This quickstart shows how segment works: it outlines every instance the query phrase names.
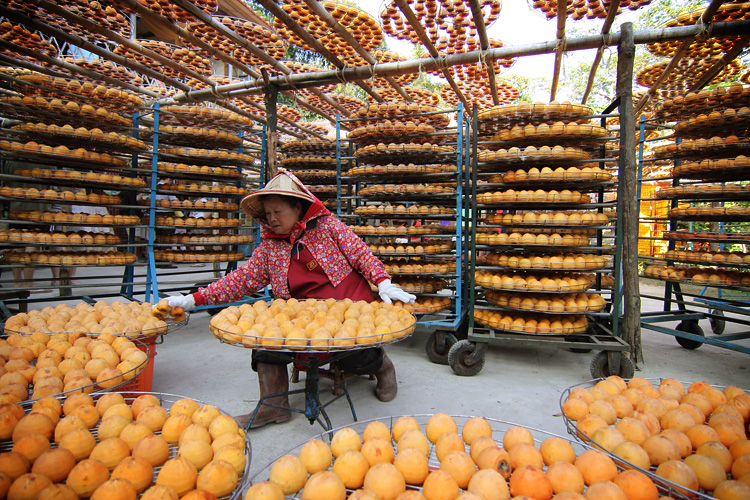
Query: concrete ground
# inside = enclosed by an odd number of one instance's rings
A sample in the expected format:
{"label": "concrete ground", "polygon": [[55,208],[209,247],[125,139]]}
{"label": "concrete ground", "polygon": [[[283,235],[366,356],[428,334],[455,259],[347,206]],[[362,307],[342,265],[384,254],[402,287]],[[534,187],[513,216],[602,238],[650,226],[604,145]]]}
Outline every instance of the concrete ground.
{"label": "concrete ground", "polygon": [[[560,415],[560,396],[565,389],[591,379],[589,365],[595,352],[584,354],[537,345],[528,347],[493,345],[488,349],[484,369],[474,377],[458,377],[449,366],[432,364],[426,357],[424,346],[428,332],[418,330],[409,338],[385,348],[396,366],[399,389],[398,397],[390,403],[379,402],[373,393],[375,382],[362,378],[350,378],[346,383],[359,421],[382,417],[443,412],[456,415],[477,415],[511,422],[561,435],[566,435],[565,424]],[[208,330],[209,315],[202,311],[192,315],[188,325],[165,336],[162,344],[157,345],[152,391],[196,398],[212,404],[234,415],[252,411],[259,396],[256,374],[250,368],[250,351],[218,342]],[[684,382],[704,380],[719,386],[734,385],[750,388],[750,358],[746,354],[708,345],[692,351],[680,347],[673,336],[643,330],[643,361],[638,364],[636,375],[651,378],[673,377]],[[316,423],[311,425],[303,414],[295,414],[289,423],[269,425],[249,432],[253,452],[251,475],[288,450],[324,430]],[[339,399],[326,408],[334,428],[353,424],[352,414],[345,399]],[[200,276],[211,279],[209,269],[184,267],[194,281]],[[330,397],[331,381],[322,378],[320,385],[322,401]],[[296,395],[289,398],[293,408],[304,409],[304,396]],[[642,310],[661,310],[661,304],[646,299]],[[748,327],[727,323],[727,333],[746,331]],[[661,288],[644,285],[644,291],[654,296],[663,293]],[[700,322],[706,332],[711,332],[706,319]],[[290,388],[305,388],[301,381]],[[79,270],[79,276],[84,277],[91,272]],[[743,340],[742,345],[750,347],[750,340]]]}

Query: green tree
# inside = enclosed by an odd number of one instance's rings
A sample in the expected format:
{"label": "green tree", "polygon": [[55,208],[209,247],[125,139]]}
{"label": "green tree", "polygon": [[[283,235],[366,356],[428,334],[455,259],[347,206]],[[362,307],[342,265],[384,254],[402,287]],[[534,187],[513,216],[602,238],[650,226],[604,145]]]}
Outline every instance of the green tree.
{"label": "green tree", "polygon": [[543,93],[549,95],[551,87],[551,79],[544,77],[530,77],[523,75],[512,75],[504,76],[500,75],[497,79],[506,81],[518,89],[519,93],[518,101],[523,101],[532,102],[540,99],[536,97]]}

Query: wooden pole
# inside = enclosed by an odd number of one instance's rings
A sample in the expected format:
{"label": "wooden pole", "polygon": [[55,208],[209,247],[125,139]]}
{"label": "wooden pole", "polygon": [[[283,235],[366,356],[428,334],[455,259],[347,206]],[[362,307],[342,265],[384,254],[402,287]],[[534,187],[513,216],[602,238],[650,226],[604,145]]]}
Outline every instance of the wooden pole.
{"label": "wooden pole", "polygon": [[[598,49],[591,67],[585,91],[581,100],[581,104],[585,104],[589,96],[592,89],[595,76],[605,48],[604,42]],[[601,31],[603,37],[609,33],[620,4],[616,2],[611,2],[609,6],[606,18]]]}
{"label": "wooden pole", "polygon": [[558,86],[563,54],[565,51],[565,26],[567,15],[567,0],[557,0],[557,30],[556,34],[557,44],[555,55],[552,84],[551,85],[550,101],[554,101],[556,96],[557,86]]}
{"label": "wooden pole", "polygon": [[[622,211],[622,230],[619,236],[623,251],[622,264],[624,316],[622,326],[622,337],[631,347],[631,358],[635,363],[642,358],[641,344],[640,313],[641,304],[638,271],[639,204],[637,197],[637,174],[635,133],[636,129],[632,95],[633,67],[635,52],[632,24],[628,22],[621,26],[621,39],[618,47],[617,94],[620,100],[619,108],[620,120],[620,140],[618,186],[618,211]],[[613,311],[616,318],[620,311]]]}
{"label": "wooden pole", "polygon": [[267,160],[266,179],[264,179],[264,183],[268,182],[277,173],[276,158],[278,140],[277,123],[277,109],[278,87],[271,85],[265,88],[264,103],[266,109],[267,129],[267,143],[266,147],[267,155]]}

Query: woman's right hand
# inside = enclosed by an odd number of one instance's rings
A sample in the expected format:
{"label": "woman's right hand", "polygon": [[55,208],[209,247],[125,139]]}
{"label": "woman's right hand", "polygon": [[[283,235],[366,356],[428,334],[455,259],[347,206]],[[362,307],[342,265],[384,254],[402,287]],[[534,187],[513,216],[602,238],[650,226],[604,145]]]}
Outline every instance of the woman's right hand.
{"label": "woman's right hand", "polygon": [[192,309],[195,305],[195,300],[193,294],[189,294],[182,296],[170,296],[166,299],[168,304],[171,308],[180,307],[186,310]]}

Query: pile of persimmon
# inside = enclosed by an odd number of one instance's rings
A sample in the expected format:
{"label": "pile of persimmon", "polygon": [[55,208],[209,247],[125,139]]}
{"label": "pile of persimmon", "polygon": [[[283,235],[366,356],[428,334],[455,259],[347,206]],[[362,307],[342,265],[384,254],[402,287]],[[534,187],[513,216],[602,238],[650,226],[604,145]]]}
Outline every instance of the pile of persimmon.
{"label": "pile of persimmon", "polygon": [[212,318],[209,327],[216,337],[226,342],[253,348],[296,350],[323,350],[351,348],[391,341],[409,334],[414,330],[416,319],[400,302],[391,304],[375,301],[371,302],[333,299],[321,300],[309,299],[302,301],[292,298],[287,300],[277,299],[270,304],[263,301],[225,308]]}
{"label": "pile of persimmon", "polygon": [[572,390],[562,406],[563,413],[574,422],[580,436],[595,443],[602,448],[645,470],[654,469],[657,475],[694,491],[711,492],[716,498],[729,498],[728,491],[734,491],[739,495],[731,498],[750,498],[750,441],[748,437],[748,423],[750,419],[750,395],[737,386],[729,386],[722,390],[702,380],[687,386],[673,378],[665,378],[656,385],[646,378],[636,377],[626,382],[615,375],[598,382],[591,388],[578,387]]}
{"label": "pile of persimmon", "polygon": [[336,500],[429,500],[528,498],[538,500],[583,498],[594,499],[628,498],[657,499],[660,491],[648,475],[636,470],[620,471],[613,460],[601,451],[590,449],[578,453],[568,440],[550,435],[540,442],[535,441],[532,432],[522,426],[511,426],[500,436],[493,436],[493,424],[481,417],[470,417],[460,428],[452,416],[436,412],[422,427],[416,418],[409,416],[399,417],[390,427],[380,420],[371,421],[360,434],[349,426],[335,431],[329,443],[317,438],[308,441],[298,448],[298,453],[281,456],[269,467],[267,480],[256,482],[244,493],[244,500],[274,499],[302,492],[294,498]]}
{"label": "pile of persimmon", "polygon": [[183,499],[203,499],[227,496],[235,490],[246,466],[245,441],[236,421],[213,406],[185,398],[177,400],[168,409],[154,394],[143,394],[128,400],[120,393],[110,393],[94,396],[78,392],[62,400],[52,397],[43,398],[35,402],[27,414],[19,404],[11,402],[0,403],[0,444],[12,450],[0,454],[0,497],[11,499],[55,498],[134,499],[142,493],[142,498]]}

